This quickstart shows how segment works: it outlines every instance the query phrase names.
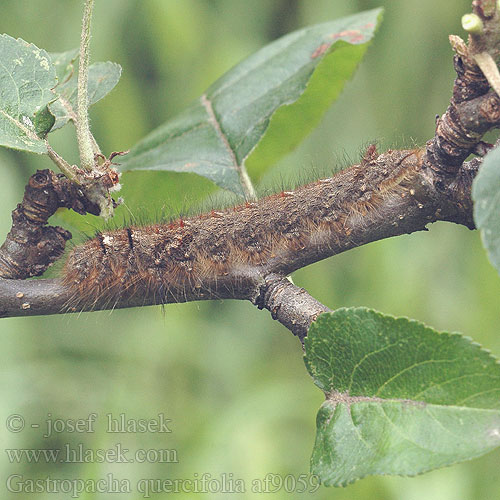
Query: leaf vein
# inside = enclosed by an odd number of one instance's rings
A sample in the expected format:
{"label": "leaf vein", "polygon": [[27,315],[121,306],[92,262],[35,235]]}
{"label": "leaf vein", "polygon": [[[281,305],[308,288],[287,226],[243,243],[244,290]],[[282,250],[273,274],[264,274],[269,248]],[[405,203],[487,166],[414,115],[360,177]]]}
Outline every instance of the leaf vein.
{"label": "leaf vein", "polygon": [[229,155],[231,159],[232,167],[237,170],[241,170],[241,166],[238,162],[234,151],[225,132],[224,132],[212,106],[212,101],[208,98],[206,94],[203,94],[200,99],[201,103],[206,111],[208,115],[209,121],[215,130],[219,138],[223,144]]}

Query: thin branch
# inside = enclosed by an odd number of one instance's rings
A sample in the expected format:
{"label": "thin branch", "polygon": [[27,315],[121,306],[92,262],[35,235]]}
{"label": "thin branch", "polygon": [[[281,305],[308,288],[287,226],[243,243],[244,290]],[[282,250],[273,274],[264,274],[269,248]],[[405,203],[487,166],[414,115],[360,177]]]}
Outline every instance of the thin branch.
{"label": "thin branch", "polygon": [[[489,0],[474,0],[472,4],[473,14],[465,16],[464,28],[470,33],[467,45],[460,37],[454,35],[450,36],[450,42],[455,52],[454,64],[457,75],[453,88],[453,95],[447,111],[437,122],[435,137],[426,144],[429,163],[436,172],[440,172],[444,176],[455,175],[467,157],[475,151],[483,136],[487,131],[498,127],[500,116],[500,99],[498,94],[491,89],[491,84],[497,86],[492,65],[500,56],[500,17],[496,3]],[[478,59],[483,62],[487,60],[486,76],[478,65]]]}
{"label": "thin branch", "polygon": [[94,166],[94,144],[90,130],[88,114],[88,70],[90,58],[91,21],[93,12],[94,0],[85,0],[85,4],[82,25],[78,81],[77,120],[76,124],[81,166],[84,170],[91,172]]}
{"label": "thin branch", "polygon": [[457,74],[449,107],[437,123],[435,136],[421,149],[394,151],[378,154],[374,146],[369,147],[361,163],[353,166],[328,179],[323,179],[291,192],[283,192],[242,206],[201,215],[169,224],[131,228],[107,232],[74,249],[67,260],[63,280],[12,281],[0,280],[0,316],[17,316],[117,308],[223,298],[247,300],[268,311],[301,339],[306,333],[310,322],[327,308],[285,279],[289,274],[312,263],[373,241],[425,229],[428,224],[439,220],[457,223],[473,229],[471,184],[483,159],[479,158],[464,162],[470,154],[484,155],[492,147],[480,140],[487,131],[500,127],[500,99],[477,64],[475,54],[488,52],[495,61],[499,55],[500,35],[497,9],[487,10],[492,1],[474,0],[474,14],[481,18],[481,29],[472,30],[468,46],[457,36],[449,38],[456,53],[454,60]]}
{"label": "thin branch", "polygon": [[98,163],[97,158],[103,156],[95,139],[90,130],[88,111],[88,75],[90,56],[91,23],[94,4],[94,0],[85,0],[81,35],[79,67],[77,89],[77,107],[76,114],[68,102],[63,99],[61,104],[66,107],[71,120],[75,124],[80,157],[80,168],[69,164],[54,151],[45,140],[49,156],[65,175],[75,183],[79,185],[82,192],[90,203],[99,207],[99,215],[108,220],[113,214],[116,204],[110,194],[110,188],[119,188],[117,171],[111,166],[111,162]]}
{"label": "thin branch", "polygon": [[[21,280],[4,279],[0,278],[0,317],[8,317],[30,315],[45,314],[46,310],[54,308],[63,310],[67,295],[66,290],[62,286],[59,280],[50,280],[46,279],[38,280]],[[29,314],[19,314],[25,312]]]}
{"label": "thin branch", "polygon": [[[125,229],[107,233],[76,248],[70,257],[70,265],[73,271],[100,275],[92,289],[83,276],[76,284],[47,281],[46,293],[53,293],[53,287],[57,287],[57,301],[43,296],[43,280],[38,280],[37,294],[30,299],[30,308],[23,308],[13,293],[22,293],[27,297],[33,288],[30,281],[0,281],[0,302],[3,316],[19,316],[62,313],[225,298],[249,300],[260,307],[274,312],[277,304],[282,303],[283,294],[297,295],[283,280],[290,273],[309,264],[376,240],[425,229],[428,223],[438,220],[452,221],[473,228],[470,187],[481,160],[464,164],[458,175],[446,184],[426,163],[427,159],[423,150],[389,152],[371,157],[329,179],[324,179],[284,195],[278,194],[241,207],[195,217],[173,226]],[[295,321],[300,326],[294,332],[300,336],[311,315],[292,304],[293,313],[281,313],[276,317],[290,328]],[[182,279],[182,274],[199,265],[205,270],[203,275]],[[151,280],[161,268],[165,274],[159,276],[160,284],[151,287]],[[113,268],[127,275],[127,284],[114,274]],[[225,261],[221,260],[226,248],[231,250]],[[173,275],[166,274],[171,265]]]}
{"label": "thin branch", "polygon": [[[78,123],[78,118],[76,113],[71,104],[68,100],[61,96],[59,96],[58,100],[65,110],[72,124],[76,127],[77,121]],[[90,136],[93,146],[94,156],[102,154],[101,150],[94,136],[89,129]]]}
{"label": "thin branch", "polygon": [[322,304],[311,296],[305,289],[295,286],[289,279],[279,275],[271,274],[265,278],[265,283],[261,288],[261,295],[255,300],[255,304],[260,308],[266,308],[271,312],[272,318],[280,322],[302,341],[305,337],[312,322],[322,313],[330,311],[330,309]]}
{"label": "thin branch", "polygon": [[[269,309],[273,318],[281,323],[302,341],[306,335],[309,327],[319,314],[330,310],[307,293],[307,291],[294,285],[286,278],[272,274],[261,284],[260,289],[261,294],[257,302],[258,307]],[[47,310],[63,311],[67,310],[67,291],[61,284],[60,280],[33,280],[25,281],[0,279],[0,317],[6,317],[47,314]],[[136,297],[127,301],[116,304],[115,308],[139,306],[143,306],[144,297]],[[178,296],[182,300],[186,297]]]}
{"label": "thin branch", "polygon": [[76,171],[76,167],[72,166],[53,149],[46,139],[45,144],[48,152],[48,156],[59,169],[68,179],[77,184],[81,184],[82,181],[81,176],[78,175]]}

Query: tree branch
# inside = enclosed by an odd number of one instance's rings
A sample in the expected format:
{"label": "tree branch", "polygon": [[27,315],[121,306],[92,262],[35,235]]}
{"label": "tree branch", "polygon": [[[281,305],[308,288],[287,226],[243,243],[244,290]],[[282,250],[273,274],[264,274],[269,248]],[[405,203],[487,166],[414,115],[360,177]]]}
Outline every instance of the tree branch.
{"label": "tree branch", "polygon": [[261,294],[254,302],[260,309],[267,308],[271,313],[272,318],[280,322],[302,341],[305,337],[312,322],[322,313],[331,311],[330,309],[322,304],[311,296],[304,288],[300,288],[294,285],[290,280],[279,275],[272,274],[267,276],[265,282],[261,288]]}
{"label": "tree branch", "polygon": [[[74,284],[75,276],[71,273],[64,284],[56,280],[21,281],[0,281],[1,315],[5,317],[117,308],[223,298],[244,299],[269,310],[290,329],[300,336],[304,335],[304,327],[319,310],[328,310],[315,301],[305,300],[308,307],[301,314],[298,299],[290,302],[290,312],[284,309],[284,298],[296,297],[297,291],[283,281],[286,275],[311,263],[376,240],[424,229],[428,223],[438,220],[446,220],[473,227],[470,185],[481,160],[465,163],[458,175],[445,185],[427,164],[424,150],[392,151],[378,156],[372,149],[372,156],[329,179],[324,179],[298,189],[292,193],[280,193],[251,204],[215,213],[204,214],[175,224],[142,228],[130,228],[106,233],[75,249],[67,262],[74,273],[79,269],[82,274]],[[189,279],[181,274],[197,266],[205,266],[204,274]],[[160,285],[152,286],[145,277],[161,270],[165,273],[159,277]],[[178,279],[167,273],[170,262],[172,258],[172,272]],[[101,266],[96,282],[94,266]],[[118,280],[115,270],[121,266],[122,270]],[[95,280],[91,287],[88,282],[89,276]],[[16,300],[21,292],[23,301]],[[167,248],[168,254],[159,255]]]}
{"label": "tree branch", "polygon": [[[479,34],[471,35],[468,46],[458,37],[451,37],[457,74],[449,107],[437,123],[435,136],[421,149],[388,151],[379,155],[374,146],[370,146],[361,162],[328,179],[322,179],[292,192],[281,192],[253,203],[154,226],[126,228],[101,234],[73,250],[69,257],[62,280],[13,281],[0,280],[0,316],[19,316],[117,308],[223,298],[244,299],[268,311],[302,340],[312,320],[328,309],[285,278],[294,271],[322,259],[377,240],[425,229],[428,224],[439,220],[457,223],[473,229],[471,186],[484,155],[492,146],[480,141],[486,131],[500,127],[500,99],[477,64],[475,55],[490,50],[495,60],[498,55],[498,12],[484,11],[481,0],[474,0],[474,13],[481,17],[482,27]],[[17,256],[11,268],[22,267],[22,259],[8,240],[0,250],[0,270],[5,277],[25,275],[6,272],[10,253]],[[55,250],[45,255],[47,266],[54,260]],[[470,154],[480,155],[469,162],[464,162]],[[29,255],[29,246],[37,243],[23,245]]]}
{"label": "tree branch", "polygon": [[43,274],[47,268],[63,254],[66,241],[72,237],[70,232],[58,227],[47,226],[47,221],[55,212],[60,207],[70,208],[81,214],[88,213],[99,214],[99,207],[88,201],[78,187],[61,174],[57,175],[49,170],[40,170],[30,178],[25,190],[23,200],[12,213],[13,226],[0,250],[0,278],[22,279]]}

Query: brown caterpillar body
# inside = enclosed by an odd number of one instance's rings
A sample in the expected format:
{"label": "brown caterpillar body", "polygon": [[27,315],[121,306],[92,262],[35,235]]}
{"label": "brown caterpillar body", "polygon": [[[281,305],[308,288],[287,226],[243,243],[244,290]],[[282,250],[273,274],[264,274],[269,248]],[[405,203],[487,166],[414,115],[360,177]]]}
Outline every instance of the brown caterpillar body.
{"label": "brown caterpillar body", "polygon": [[[363,234],[370,234],[371,241],[379,238],[364,230],[369,226],[379,226],[382,232],[391,210],[391,198],[397,198],[398,205],[406,195],[409,208],[421,217],[425,200],[425,185],[419,193],[408,187],[421,168],[422,150],[390,151],[380,156],[370,147],[362,162],[328,179],[323,179],[289,192],[283,192],[262,199],[255,203],[246,203],[236,207],[207,213],[175,222],[139,227],[130,227],[102,233],[72,251],[65,265],[63,281],[73,298],[68,306],[73,309],[103,301],[112,302],[125,297],[153,297],[156,303],[164,303],[184,292],[189,297],[204,298],[205,293],[238,296],[237,276],[246,276],[251,268],[262,277],[271,272],[288,274],[298,268],[362,243]],[[406,232],[405,223],[401,220],[401,233]],[[424,207],[432,213],[433,207]]]}

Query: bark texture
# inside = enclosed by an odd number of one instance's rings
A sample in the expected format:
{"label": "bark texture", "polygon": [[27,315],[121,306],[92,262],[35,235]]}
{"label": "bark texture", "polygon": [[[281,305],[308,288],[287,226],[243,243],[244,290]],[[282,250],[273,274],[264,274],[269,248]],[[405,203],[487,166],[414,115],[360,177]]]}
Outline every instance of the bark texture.
{"label": "bark texture", "polygon": [[[21,281],[27,277],[39,275],[61,255],[71,234],[63,229],[47,226],[47,219],[61,206],[81,212],[98,213],[99,209],[84,198],[81,192],[66,180],[48,171],[39,172],[31,178],[23,201],[13,213],[13,228],[0,251],[0,277],[17,280],[0,279],[0,315],[4,317],[92,310],[221,298],[245,299],[268,311],[302,340],[313,320],[328,308],[286,279],[290,273],[312,263],[373,241],[425,229],[428,224],[439,220],[457,223],[473,229],[471,185],[484,156],[493,146],[482,141],[485,132],[500,127],[500,98],[490,84],[494,80],[481,61],[500,58],[500,16],[494,0],[474,0],[471,7],[484,23],[484,31],[470,36],[467,44],[458,36],[451,36],[456,77],[448,110],[437,120],[435,134],[422,149],[391,151],[379,154],[374,146],[369,147],[361,162],[327,179],[322,179],[292,191],[279,193],[255,202],[167,223],[105,232],[73,250],[66,263],[61,280]],[[471,153],[477,157],[466,162]]]}

